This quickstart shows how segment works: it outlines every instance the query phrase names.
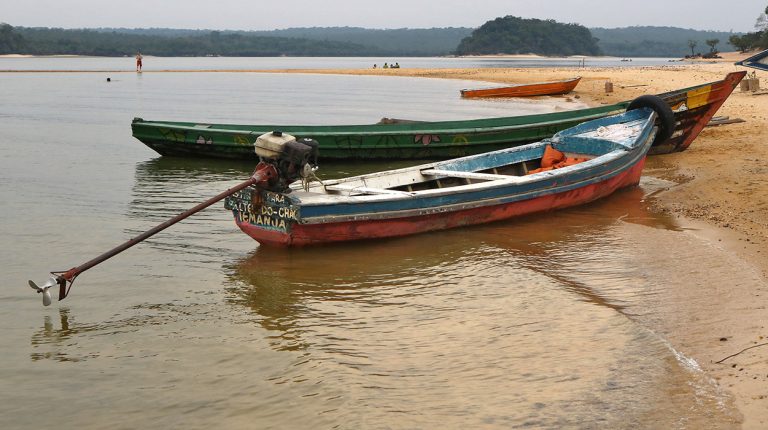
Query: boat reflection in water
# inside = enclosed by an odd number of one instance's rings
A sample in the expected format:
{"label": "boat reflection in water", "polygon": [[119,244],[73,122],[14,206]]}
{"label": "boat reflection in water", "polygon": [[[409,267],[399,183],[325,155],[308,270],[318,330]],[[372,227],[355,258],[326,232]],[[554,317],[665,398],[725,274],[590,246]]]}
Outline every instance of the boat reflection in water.
{"label": "boat reflection in water", "polygon": [[[503,260],[548,276],[558,278],[551,270],[557,267],[559,259],[580,259],[581,254],[592,260],[599,260],[607,244],[599,242],[611,238],[607,231],[621,221],[674,231],[679,229],[672,216],[650,212],[644,197],[652,190],[666,185],[662,180],[643,178],[643,186],[619,191],[613,196],[579,207],[528,216],[512,220],[454,230],[436,232],[401,238],[356,242],[299,249],[268,248],[259,247],[247,258],[232,266],[231,281],[238,286],[230,288],[231,300],[253,308],[270,328],[278,327],[287,318],[300,320],[302,307],[295,302],[302,299],[361,300],[369,303],[377,297],[369,289],[407,287],[410,282],[430,281],[417,287],[427,290],[419,293],[439,293],[442,283],[452,283],[471,274],[460,274],[465,270],[474,273],[481,267],[499,265]],[[576,282],[568,281],[565,286],[586,298],[596,296]],[[558,255],[563,248],[571,250],[573,242],[585,246],[574,255]],[[397,296],[408,297],[402,290]]]}
{"label": "boat reflection in water", "polygon": [[[483,407],[500,423],[512,426],[534,421],[540,428],[594,421],[590,415],[598,407],[607,427],[656,422],[672,425],[682,416],[695,422],[731,422],[721,397],[702,374],[689,371],[666,342],[647,329],[638,309],[652,289],[617,230],[629,222],[673,232],[677,227],[671,218],[651,213],[642,197],[663,183],[643,181],[643,187],[621,191],[601,201],[575,208],[485,225],[395,239],[298,249],[258,248],[251,256],[229,267],[228,301],[251,309],[261,325],[274,334],[269,338],[273,349],[304,353],[304,363],[280,376],[284,380],[299,376],[311,383],[345,386],[344,404],[354,409],[375,406],[383,410],[401,410],[419,425],[431,422],[425,417],[443,413],[468,425],[477,423],[473,410]],[[385,413],[366,412],[367,418],[391,422]]]}
{"label": "boat reflection in water", "polygon": [[[569,427],[598,419],[608,427],[624,427],[652,422],[671,428],[682,419],[694,424],[731,423],[727,403],[699,372],[689,370],[665,341],[648,329],[640,311],[655,289],[634,259],[634,247],[623,234],[628,224],[674,234],[679,228],[670,217],[650,212],[645,196],[670,184],[644,176],[640,185],[583,206],[475,227],[421,234],[409,237],[295,249],[262,248],[239,232],[228,212],[218,205],[198,215],[206,219],[179,224],[168,237],[153,239],[150,246],[163,253],[173,253],[173,265],[163,269],[184,282],[201,275],[211,280],[210,294],[222,293],[223,304],[216,304],[216,318],[207,304],[201,306],[209,315],[189,316],[188,309],[161,308],[155,319],[175,327],[177,319],[195,323],[195,329],[181,331],[192,337],[212,318],[234,335],[223,344],[254,334],[242,351],[218,357],[218,373],[249,369],[234,384],[250,404],[270,404],[270,414],[250,411],[252,422],[279,425],[287,420],[362,427],[374,421],[384,426],[432,427],[437,417],[455,427],[478,427],[490,421],[503,428],[531,423],[538,427]],[[130,213],[139,219],[158,221],[157,210],[177,212],[191,201],[216,193],[249,175],[252,165],[172,159],[165,157],[138,166]],[[320,173],[332,177],[382,170],[382,164],[347,166],[324,163]],[[262,387],[277,403],[247,389],[257,380],[273,383],[272,388]],[[266,352],[253,353],[264,345],[280,356],[268,362]],[[222,273],[222,282],[210,272]]]}

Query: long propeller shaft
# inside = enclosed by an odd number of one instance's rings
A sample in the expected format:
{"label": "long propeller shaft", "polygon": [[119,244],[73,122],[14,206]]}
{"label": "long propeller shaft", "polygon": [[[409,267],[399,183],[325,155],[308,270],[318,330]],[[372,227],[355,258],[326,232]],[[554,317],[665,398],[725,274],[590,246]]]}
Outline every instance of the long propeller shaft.
{"label": "long propeller shaft", "polygon": [[69,289],[77,276],[83,272],[130,248],[186,218],[239,191],[253,185],[268,182],[277,176],[277,172],[273,166],[260,162],[250,179],[211,198],[191,208],[139,235],[108,251],[78,266],[72,268],[65,272],[52,272],[59,287],[59,300],[63,300],[68,295]]}

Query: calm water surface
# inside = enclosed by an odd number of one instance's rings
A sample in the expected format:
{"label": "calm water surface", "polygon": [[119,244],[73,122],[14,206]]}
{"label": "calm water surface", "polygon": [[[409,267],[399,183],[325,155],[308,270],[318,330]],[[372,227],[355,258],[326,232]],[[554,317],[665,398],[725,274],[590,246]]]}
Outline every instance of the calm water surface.
{"label": "calm water surface", "polygon": [[[390,63],[399,62],[402,67],[417,68],[522,68],[555,67],[578,68],[583,66],[594,67],[634,67],[673,64],[679,59],[663,58],[635,58],[630,62],[622,58],[606,57],[517,58],[473,57],[458,58],[448,57],[409,57],[401,59],[393,59],[377,57],[188,57],[158,57],[144,56],[143,70],[148,71],[166,70],[238,70],[261,69],[312,69],[369,68],[376,64],[380,67],[386,62]],[[121,70],[134,71],[135,63],[132,57],[118,58],[90,57],[70,58],[64,57],[39,57],[35,58],[0,58],[0,70]]]}
{"label": "calm water surface", "polygon": [[[680,238],[687,238],[686,251],[719,260],[714,249],[690,250],[690,237],[670,220],[647,210],[645,196],[670,184],[647,176],[639,187],[583,207],[496,224],[384,241],[288,250],[263,248],[239,231],[220,203],[81,275],[68,299],[44,308],[26,280],[44,281],[49,271],[73,267],[248,177],[253,165],[238,162],[161,158],[130,136],[130,118],[279,123],[371,123],[383,116],[419,119],[447,119],[534,113],[581,106],[561,98],[514,102],[466,101],[457,94],[468,82],[371,77],[222,73],[118,75],[108,84],[105,75],[90,73],[0,73],[0,237],[0,259],[4,272],[0,286],[0,427],[5,429],[50,428],[518,428],[736,428],[739,417],[727,396],[662,335],[675,313],[664,293],[690,280],[691,275],[671,277],[649,250],[659,245],[637,237],[655,237],[672,255]],[[403,164],[322,164],[320,174],[330,178]],[[76,58],[67,67],[82,67]]]}

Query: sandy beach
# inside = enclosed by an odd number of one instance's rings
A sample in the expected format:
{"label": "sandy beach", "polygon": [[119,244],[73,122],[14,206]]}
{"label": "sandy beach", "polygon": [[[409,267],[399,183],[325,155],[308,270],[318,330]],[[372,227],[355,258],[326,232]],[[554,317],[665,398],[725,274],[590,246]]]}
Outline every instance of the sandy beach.
{"label": "sandy beach", "polygon": [[[680,224],[747,264],[760,280],[760,291],[733,291],[720,305],[717,290],[687,293],[708,295],[719,311],[713,315],[710,310],[688,309],[681,313],[693,316],[681,332],[665,334],[670,342],[681,348],[721,387],[731,393],[740,412],[743,428],[765,428],[768,424],[768,330],[766,324],[768,297],[768,168],[765,161],[768,157],[768,75],[757,71],[762,91],[745,93],[738,87],[716,115],[746,120],[743,122],[706,128],[687,151],[649,158],[646,171],[679,184],[653,197],[655,209],[676,216]],[[401,69],[337,70],[302,70],[303,73],[340,73],[477,80],[498,83],[521,83],[560,80],[580,75],[583,79],[574,92],[566,96],[594,106],[632,99],[643,94],[664,92],[722,79],[728,72],[746,69],[732,64],[750,55],[726,52],[722,59],[678,62],[659,67],[513,69],[409,69],[405,60]],[[613,92],[605,93],[606,82],[613,83]],[[700,327],[714,327],[708,331]]]}

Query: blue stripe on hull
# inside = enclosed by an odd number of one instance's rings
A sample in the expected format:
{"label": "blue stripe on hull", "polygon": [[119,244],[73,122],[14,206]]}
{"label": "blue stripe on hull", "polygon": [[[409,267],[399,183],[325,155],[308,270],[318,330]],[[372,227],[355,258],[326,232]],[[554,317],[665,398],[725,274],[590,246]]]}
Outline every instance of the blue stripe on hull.
{"label": "blue stripe on hull", "polygon": [[[522,185],[513,184],[475,191],[470,191],[431,197],[401,199],[376,202],[333,204],[318,206],[300,206],[300,223],[316,223],[313,218],[322,220],[328,217],[325,221],[339,222],[343,218],[364,216],[375,213],[377,217],[395,217],[402,216],[397,212],[419,210],[433,210],[458,205],[481,206],[491,204],[501,204],[530,199],[550,194],[556,194],[606,180],[623,173],[641,161],[645,156],[647,148],[633,150],[633,151],[609,163],[597,165],[591,168],[578,171],[571,175],[558,177]],[[650,147],[651,143],[649,139],[644,146]]]}

